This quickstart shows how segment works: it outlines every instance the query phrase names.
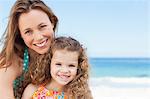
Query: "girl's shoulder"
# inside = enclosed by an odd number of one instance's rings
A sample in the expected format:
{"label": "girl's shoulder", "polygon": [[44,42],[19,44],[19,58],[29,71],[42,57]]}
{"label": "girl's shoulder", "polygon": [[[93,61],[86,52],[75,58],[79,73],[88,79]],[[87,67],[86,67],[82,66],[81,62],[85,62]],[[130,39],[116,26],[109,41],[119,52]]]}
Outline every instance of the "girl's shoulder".
{"label": "girl's shoulder", "polygon": [[31,98],[33,94],[38,88],[38,86],[33,84],[29,84],[25,89],[22,96],[22,99],[27,99]]}
{"label": "girl's shoulder", "polygon": [[31,83],[32,84],[27,85],[26,89],[32,90],[36,91],[38,88],[38,86]]}

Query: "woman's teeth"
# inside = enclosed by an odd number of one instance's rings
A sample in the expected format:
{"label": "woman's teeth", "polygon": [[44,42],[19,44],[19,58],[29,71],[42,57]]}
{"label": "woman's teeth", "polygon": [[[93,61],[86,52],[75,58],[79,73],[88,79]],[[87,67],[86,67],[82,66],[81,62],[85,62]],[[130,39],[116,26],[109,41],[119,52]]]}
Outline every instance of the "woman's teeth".
{"label": "woman's teeth", "polygon": [[40,43],[36,44],[35,45],[39,47],[43,47],[46,43],[46,40]]}

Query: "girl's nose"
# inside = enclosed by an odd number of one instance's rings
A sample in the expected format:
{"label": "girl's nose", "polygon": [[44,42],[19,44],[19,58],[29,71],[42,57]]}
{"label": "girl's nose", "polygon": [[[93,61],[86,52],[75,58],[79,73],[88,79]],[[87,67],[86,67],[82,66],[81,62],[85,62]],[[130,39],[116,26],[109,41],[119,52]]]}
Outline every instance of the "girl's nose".
{"label": "girl's nose", "polygon": [[64,65],[61,69],[61,72],[66,73],[70,72],[69,71],[69,68],[65,66]]}

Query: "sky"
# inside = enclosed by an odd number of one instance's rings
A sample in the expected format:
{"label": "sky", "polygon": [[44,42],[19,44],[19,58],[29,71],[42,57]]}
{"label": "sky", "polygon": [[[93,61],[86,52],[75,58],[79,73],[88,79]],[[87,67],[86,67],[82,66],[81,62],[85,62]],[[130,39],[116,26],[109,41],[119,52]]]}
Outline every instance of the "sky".
{"label": "sky", "polygon": [[[148,0],[43,0],[53,11],[59,19],[59,23],[57,32],[57,36],[69,36],[73,37],[82,43],[83,45],[87,50],[87,55],[90,57],[146,57],[150,58],[150,1]],[[4,32],[7,24],[9,13],[10,10],[15,1],[16,0],[0,0],[0,36]]]}

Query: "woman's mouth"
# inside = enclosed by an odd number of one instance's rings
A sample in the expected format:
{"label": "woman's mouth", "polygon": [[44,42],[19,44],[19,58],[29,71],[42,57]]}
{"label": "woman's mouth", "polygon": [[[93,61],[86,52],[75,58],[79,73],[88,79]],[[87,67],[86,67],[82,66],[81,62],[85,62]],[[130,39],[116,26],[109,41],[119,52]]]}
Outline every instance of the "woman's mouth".
{"label": "woman's mouth", "polygon": [[34,44],[35,46],[40,47],[44,47],[46,44],[48,40],[49,39],[45,39],[45,40],[39,43]]}

